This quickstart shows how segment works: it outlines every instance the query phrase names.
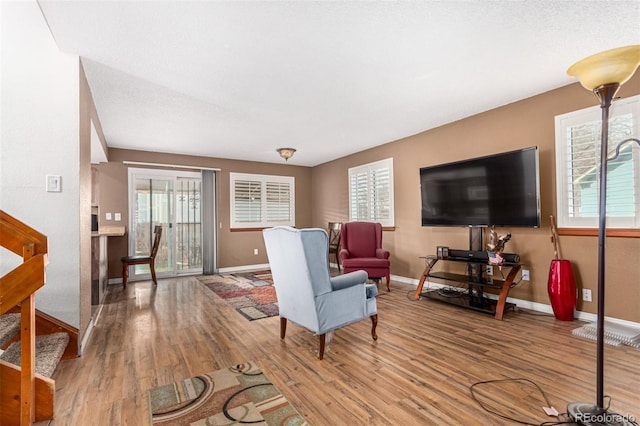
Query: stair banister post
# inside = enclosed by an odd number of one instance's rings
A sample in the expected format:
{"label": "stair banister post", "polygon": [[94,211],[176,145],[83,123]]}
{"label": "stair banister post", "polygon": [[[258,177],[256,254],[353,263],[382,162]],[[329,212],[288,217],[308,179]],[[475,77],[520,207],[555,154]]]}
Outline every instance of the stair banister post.
{"label": "stair banister post", "polygon": [[[21,397],[21,414],[20,412],[21,425],[31,425],[35,419],[35,294],[33,292],[21,302],[21,387],[20,391]],[[23,263],[34,255],[35,251],[35,247],[33,243],[28,243],[23,245]]]}

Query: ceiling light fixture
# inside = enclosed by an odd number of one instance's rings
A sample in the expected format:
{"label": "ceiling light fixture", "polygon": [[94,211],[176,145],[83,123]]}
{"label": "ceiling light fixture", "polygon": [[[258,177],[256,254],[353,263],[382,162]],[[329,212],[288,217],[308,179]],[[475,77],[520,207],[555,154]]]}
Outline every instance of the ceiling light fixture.
{"label": "ceiling light fixture", "polygon": [[292,148],[279,148],[276,150],[282,158],[286,161],[293,156],[296,151],[296,149]]}
{"label": "ceiling light fixture", "polygon": [[613,157],[608,158],[609,109],[612,101],[621,85],[630,79],[640,64],[640,45],[633,45],[600,52],[576,63],[568,69],[567,73],[578,78],[583,86],[594,93],[600,102],[602,119],[601,130],[600,164],[598,177],[599,187],[599,211],[597,295],[597,327],[596,370],[596,404],[577,402],[568,404],[567,411],[573,420],[582,425],[628,425],[637,424],[609,410],[604,403],[603,378],[604,369],[605,297],[605,248],[606,226],[606,192],[607,162],[618,157],[620,146],[631,141],[640,144],[640,139],[632,138],[626,139],[618,143]]}

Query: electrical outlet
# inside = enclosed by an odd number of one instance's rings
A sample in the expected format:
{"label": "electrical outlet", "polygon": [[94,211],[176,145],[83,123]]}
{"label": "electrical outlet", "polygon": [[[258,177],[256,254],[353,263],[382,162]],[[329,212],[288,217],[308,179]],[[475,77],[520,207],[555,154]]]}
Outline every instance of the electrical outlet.
{"label": "electrical outlet", "polygon": [[488,276],[492,276],[493,274],[493,267],[492,265],[488,265],[487,267],[486,265],[486,273]]}
{"label": "electrical outlet", "polygon": [[531,280],[530,279],[530,271],[526,269],[523,269],[522,272],[522,280],[527,281]]}
{"label": "electrical outlet", "polygon": [[583,301],[588,302],[592,302],[592,294],[591,289],[582,289],[582,297]]}
{"label": "electrical outlet", "polygon": [[256,247],[254,250],[254,255],[258,256],[256,255],[258,255],[258,250]]}

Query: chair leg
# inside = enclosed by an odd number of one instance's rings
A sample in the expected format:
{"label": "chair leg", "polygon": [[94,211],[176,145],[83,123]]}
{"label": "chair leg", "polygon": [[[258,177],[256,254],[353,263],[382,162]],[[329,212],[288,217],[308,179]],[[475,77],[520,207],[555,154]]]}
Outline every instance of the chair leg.
{"label": "chair leg", "polygon": [[390,292],[390,286],[389,288],[390,280],[390,274],[389,274],[387,275],[386,276],[386,283],[387,291]]}
{"label": "chair leg", "polygon": [[341,271],[340,258],[337,252],[336,254],[336,261],[338,268],[339,271]]}
{"label": "chair leg", "polygon": [[378,336],[377,338],[376,329],[378,320],[378,316],[379,315],[375,314],[370,317],[372,322],[372,326],[371,333],[373,340],[377,340]]}
{"label": "chair leg", "polygon": [[123,263],[122,271],[123,289],[126,289],[127,280],[128,276],[128,265],[127,263]]}
{"label": "chair leg", "polygon": [[285,338],[287,323],[287,319],[282,317],[280,317],[280,338],[283,339]]}
{"label": "chair leg", "polygon": [[325,349],[326,337],[326,333],[325,333],[319,336],[319,352],[318,357],[321,361],[323,358]]}
{"label": "chair leg", "polygon": [[[157,281],[156,277],[155,266],[154,262],[151,262],[150,264],[150,268],[151,272],[152,280],[153,281],[155,285],[157,285]],[[388,287],[388,284],[387,285]]]}

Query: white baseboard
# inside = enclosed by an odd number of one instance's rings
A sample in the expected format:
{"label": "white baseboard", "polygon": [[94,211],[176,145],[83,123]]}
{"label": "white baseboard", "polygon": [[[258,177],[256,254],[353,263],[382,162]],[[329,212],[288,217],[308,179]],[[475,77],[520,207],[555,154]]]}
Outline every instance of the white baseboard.
{"label": "white baseboard", "polygon": [[87,328],[83,336],[81,341],[80,346],[78,349],[78,356],[82,356],[84,349],[87,345],[89,339],[94,327],[94,321],[95,320],[91,319]]}
{"label": "white baseboard", "polygon": [[[508,297],[507,302],[513,303],[522,308],[544,313],[553,314],[553,310],[550,304],[546,304]],[[576,320],[588,322],[593,322],[597,320],[596,314],[580,311],[576,311],[574,317]],[[640,323],[620,319],[611,317],[605,317],[606,320],[614,323],[632,327],[640,327]],[[392,280],[412,285],[417,287],[419,280],[395,275],[391,275]],[[429,287],[434,288],[439,288],[448,287],[448,286],[438,283],[428,282]],[[498,299],[498,295],[487,293],[486,297],[494,299]]]}
{"label": "white baseboard", "polygon": [[216,271],[219,273],[227,273],[242,272],[255,270],[268,269],[270,268],[270,265],[268,263],[264,264],[246,265],[234,267],[220,268]]}

